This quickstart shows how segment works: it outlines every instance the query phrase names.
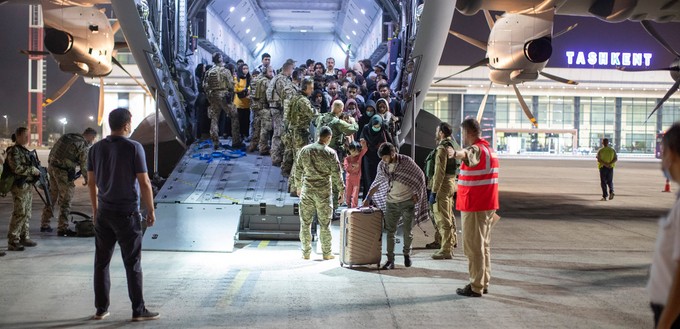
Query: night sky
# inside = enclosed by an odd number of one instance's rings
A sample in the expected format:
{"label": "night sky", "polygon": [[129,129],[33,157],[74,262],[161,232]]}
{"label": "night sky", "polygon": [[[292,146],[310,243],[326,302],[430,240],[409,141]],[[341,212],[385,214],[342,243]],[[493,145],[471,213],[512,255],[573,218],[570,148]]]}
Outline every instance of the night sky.
{"label": "night sky", "polygon": [[[552,67],[567,67],[564,52],[568,49],[590,51],[639,51],[652,52],[654,56],[654,63],[660,67],[672,63],[673,56],[668,53],[643,30],[639,23],[627,22],[613,24],[585,17],[556,16],[554,31],[559,31],[575,23],[580,24],[577,28],[553,41],[553,56],[547,66]],[[0,81],[0,94],[3,104],[0,110],[0,116],[9,114],[11,131],[19,125],[25,125],[27,114],[27,57],[19,53],[19,49],[26,49],[28,45],[28,5],[2,5],[0,9],[0,31],[5,31],[1,37],[0,66],[3,70],[5,78]],[[90,123],[88,116],[92,115],[96,116],[98,91],[96,87],[85,84],[80,78],[66,95],[45,110],[50,123],[47,132],[61,132],[61,124],[56,121],[65,116],[69,122],[66,127],[67,132],[82,132]],[[444,65],[469,65],[484,57],[484,52],[450,35],[440,63]],[[451,25],[452,29],[482,41],[487,41],[489,31],[482,13],[470,17],[456,13]],[[48,69],[47,94],[51,94],[70,78],[69,74],[61,72],[52,58],[47,56]],[[661,34],[666,37],[669,43],[680,50],[680,24],[676,23],[654,24]],[[4,133],[4,119],[0,117],[0,134]],[[672,82],[669,76],[669,87]]]}

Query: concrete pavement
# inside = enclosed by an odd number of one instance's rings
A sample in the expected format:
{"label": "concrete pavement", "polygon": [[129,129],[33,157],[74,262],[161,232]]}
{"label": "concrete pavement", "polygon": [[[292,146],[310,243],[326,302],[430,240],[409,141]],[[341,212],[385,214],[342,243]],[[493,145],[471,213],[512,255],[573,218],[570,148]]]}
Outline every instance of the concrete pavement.
{"label": "concrete pavement", "polygon": [[[145,298],[149,309],[161,312],[161,319],[141,324],[130,322],[131,313],[122,263],[117,253],[111,265],[111,317],[98,322],[88,320],[94,311],[92,290],[93,238],[62,238],[38,232],[41,206],[35,197],[31,227],[32,237],[40,244],[23,252],[10,252],[0,259],[0,328],[140,327],[159,328],[349,328],[430,328],[443,326],[466,328],[651,328],[653,324],[645,288],[659,217],[667,212],[675,200],[675,193],[661,193],[664,181],[657,162],[620,161],[615,173],[616,198],[612,201],[600,202],[599,180],[594,161],[501,159],[501,219],[492,232],[492,275],[490,293],[481,298],[466,298],[455,295],[455,289],[467,283],[467,262],[459,246],[453,260],[430,260],[431,250],[419,249],[432,239],[415,228],[413,267],[403,268],[403,258],[397,256],[397,269],[383,272],[373,267],[341,268],[337,260],[321,261],[321,256],[313,254],[311,261],[302,261],[298,243],[293,241],[241,241],[232,254],[204,253],[144,252]],[[10,198],[0,198],[0,249],[4,250],[11,203]],[[90,213],[86,188],[78,186],[73,209]],[[429,223],[422,226],[430,234],[432,229]]]}

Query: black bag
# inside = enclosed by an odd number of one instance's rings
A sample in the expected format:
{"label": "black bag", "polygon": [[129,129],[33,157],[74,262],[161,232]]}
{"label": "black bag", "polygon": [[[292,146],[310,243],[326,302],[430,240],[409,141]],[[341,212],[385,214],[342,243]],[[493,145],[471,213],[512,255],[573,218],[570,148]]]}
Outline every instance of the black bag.
{"label": "black bag", "polygon": [[75,230],[77,234],[78,237],[91,237],[95,236],[95,227],[93,222],[90,218],[85,220],[79,221],[75,221]]}

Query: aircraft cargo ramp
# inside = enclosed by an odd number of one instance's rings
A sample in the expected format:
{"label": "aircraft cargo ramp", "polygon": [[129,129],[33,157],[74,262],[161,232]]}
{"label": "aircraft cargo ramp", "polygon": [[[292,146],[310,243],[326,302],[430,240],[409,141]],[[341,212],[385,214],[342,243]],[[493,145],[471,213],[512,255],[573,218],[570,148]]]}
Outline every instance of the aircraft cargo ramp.
{"label": "aircraft cargo ramp", "polygon": [[195,144],[188,150],[155,198],[157,222],[155,226],[148,228],[144,236],[144,249],[152,250],[232,252],[235,239],[298,239],[299,227],[298,199],[289,196],[287,180],[281,176],[279,168],[272,166],[270,157],[247,154],[243,152],[224,149],[214,152],[210,143]]}
{"label": "aircraft cargo ramp", "polygon": [[[214,152],[210,142],[197,142],[188,149],[155,198],[157,220],[154,226],[147,229],[144,235],[143,246],[145,250],[212,252],[233,252],[236,240],[299,240],[300,221],[299,216],[299,199],[289,195],[287,179],[281,176],[280,169],[271,165],[271,158],[223,148]],[[332,221],[331,228],[333,253],[339,253],[340,221]],[[403,244],[398,237],[395,251],[400,254]],[[316,253],[321,254],[320,242],[313,247]],[[397,236],[401,237],[402,231],[400,226]],[[383,243],[383,254],[387,246]]]}

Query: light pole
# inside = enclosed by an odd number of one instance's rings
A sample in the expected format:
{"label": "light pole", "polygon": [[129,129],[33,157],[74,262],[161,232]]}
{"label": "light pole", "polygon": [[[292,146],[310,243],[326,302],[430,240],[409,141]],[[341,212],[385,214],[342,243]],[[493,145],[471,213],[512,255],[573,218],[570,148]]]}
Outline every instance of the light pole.
{"label": "light pole", "polygon": [[8,122],[8,115],[3,115],[3,117],[5,120],[5,134],[9,135]]}
{"label": "light pole", "polygon": [[58,121],[61,123],[62,123],[62,137],[65,133],[65,126],[67,123],[67,122],[66,118],[63,118]]}

